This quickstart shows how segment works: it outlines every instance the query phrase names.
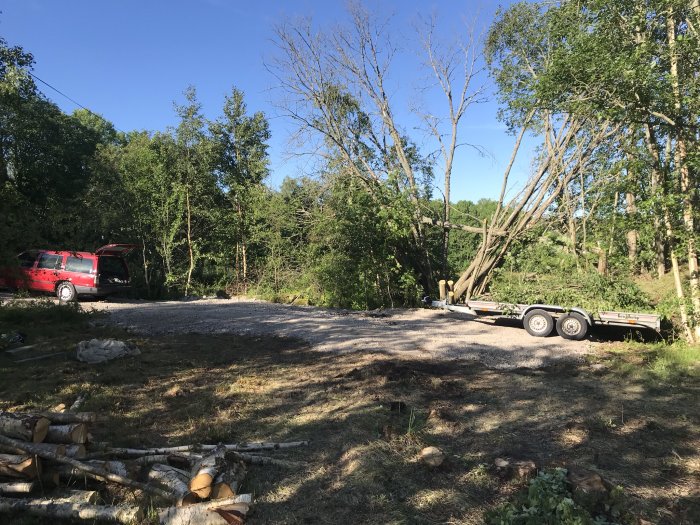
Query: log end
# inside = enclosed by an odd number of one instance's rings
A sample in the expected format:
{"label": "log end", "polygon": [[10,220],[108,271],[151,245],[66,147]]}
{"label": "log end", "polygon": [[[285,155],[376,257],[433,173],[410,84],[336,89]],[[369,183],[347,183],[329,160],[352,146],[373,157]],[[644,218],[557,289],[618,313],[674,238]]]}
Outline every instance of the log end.
{"label": "log end", "polygon": [[39,417],[36,421],[33,431],[32,440],[35,443],[42,443],[47,436],[50,424],[50,420],[44,417]]}

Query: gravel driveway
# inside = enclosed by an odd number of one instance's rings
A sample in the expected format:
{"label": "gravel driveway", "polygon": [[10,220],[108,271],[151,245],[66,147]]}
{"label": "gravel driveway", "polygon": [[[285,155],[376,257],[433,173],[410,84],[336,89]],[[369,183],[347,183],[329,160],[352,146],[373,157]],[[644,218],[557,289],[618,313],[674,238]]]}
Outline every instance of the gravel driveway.
{"label": "gravel driveway", "polygon": [[356,312],[310,307],[283,305],[248,299],[206,299],[194,301],[149,302],[145,301],[123,301],[92,303],[93,307],[110,313],[110,321],[138,334],[166,334],[187,333],[210,334],[231,333],[251,335],[294,337],[305,340],[317,351],[340,353],[358,351],[385,354],[398,357],[447,360],[456,359],[477,360],[492,368],[507,369],[522,367],[537,368],[557,360],[580,360],[590,351],[591,343],[565,340],[557,336],[533,338],[515,322],[499,322],[486,318],[477,318],[440,310],[420,309],[398,309],[364,312]]}

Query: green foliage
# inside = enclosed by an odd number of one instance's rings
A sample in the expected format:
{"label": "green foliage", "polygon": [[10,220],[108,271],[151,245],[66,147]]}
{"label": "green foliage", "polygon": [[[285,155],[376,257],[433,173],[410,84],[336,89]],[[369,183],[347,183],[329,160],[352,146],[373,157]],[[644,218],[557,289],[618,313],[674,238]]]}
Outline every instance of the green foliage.
{"label": "green foliage", "polygon": [[6,302],[0,302],[0,328],[20,330],[27,326],[58,325],[66,327],[72,327],[83,324],[91,317],[95,315],[93,312],[85,310],[77,303],[58,304],[54,301],[46,299],[42,300],[14,300]]}
{"label": "green foliage", "polygon": [[490,291],[497,301],[532,304],[552,304],[566,307],[581,307],[592,313],[609,310],[654,311],[649,299],[635,283],[623,276],[604,276],[587,266],[579,266],[579,258],[570,251],[561,236],[549,233],[538,238],[526,238],[505,256],[503,265],[496,270]]}
{"label": "green foliage", "polygon": [[490,525],[612,525],[620,522],[620,502],[621,494],[619,490],[611,492],[606,507],[611,516],[597,515],[594,509],[588,508],[576,501],[566,481],[566,469],[556,468],[549,470],[541,471],[536,478],[531,481],[527,489],[518,495],[513,502],[505,503],[487,514],[486,523]]}

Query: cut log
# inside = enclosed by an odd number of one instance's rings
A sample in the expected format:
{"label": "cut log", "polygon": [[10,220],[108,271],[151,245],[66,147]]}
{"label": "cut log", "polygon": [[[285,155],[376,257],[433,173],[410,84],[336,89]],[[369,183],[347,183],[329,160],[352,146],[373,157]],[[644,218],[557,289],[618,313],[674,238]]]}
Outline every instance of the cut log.
{"label": "cut log", "polygon": [[165,509],[159,513],[159,521],[161,525],[229,525],[233,523],[243,523],[250,506],[252,499],[251,494],[244,494],[232,498],[212,501],[181,507],[172,507]]}
{"label": "cut log", "polygon": [[36,489],[40,485],[35,481],[28,482],[0,482],[0,494],[26,494],[30,493]]}
{"label": "cut log", "polygon": [[99,498],[99,493],[96,491],[67,489],[55,494],[51,494],[51,500],[57,503],[90,504],[94,504],[98,502]]}
{"label": "cut log", "polygon": [[[247,468],[244,463],[240,460],[228,457],[225,470],[221,470],[215,478],[210,499],[221,499],[230,498],[236,495],[239,489],[241,483],[245,477]],[[226,456],[230,456],[229,452]]]}
{"label": "cut log", "polygon": [[109,481],[146,492],[163,498],[167,500],[173,500],[172,495],[158,488],[153,487],[116,474],[111,473],[101,469],[66,456],[59,456],[43,450],[39,447],[35,447],[33,444],[20,441],[0,435],[0,445],[14,446],[23,450],[27,453],[38,455],[39,457],[70,465],[80,470],[91,474],[98,479],[105,481]]}
{"label": "cut log", "polygon": [[64,413],[67,408],[65,404],[64,403],[60,403],[51,409],[53,412]]}
{"label": "cut log", "polygon": [[[107,461],[92,460],[84,462],[84,464],[95,468],[101,471],[106,472],[120,476],[128,477],[134,474],[127,466],[124,462],[118,461]],[[56,469],[62,477],[78,477],[87,476],[96,479],[100,479],[100,475],[95,475],[90,472],[86,472],[80,469],[70,465],[62,465],[56,468]]]}
{"label": "cut log", "polygon": [[51,443],[78,444],[84,444],[87,440],[87,426],[83,423],[73,423],[75,424],[57,425],[49,425],[46,437],[46,441]]}
{"label": "cut log", "polygon": [[43,442],[47,434],[48,428],[50,423],[48,419],[39,416],[6,412],[0,412],[0,434],[5,436],[35,443],[39,443]]}
{"label": "cut log", "polygon": [[85,458],[87,454],[85,445],[81,444],[74,444],[65,446],[65,455],[77,459],[81,459]]}
{"label": "cut log", "polygon": [[231,485],[219,480],[219,476],[214,482],[210,496],[210,500],[216,500],[227,499],[235,496],[236,492]]}
{"label": "cut log", "polygon": [[41,472],[41,462],[36,456],[24,455],[0,454],[0,475],[17,478],[34,479],[40,476]]}
{"label": "cut log", "polygon": [[203,499],[208,498],[211,494],[213,482],[222,466],[224,467],[226,450],[223,445],[215,448],[212,452],[205,456],[195,464],[192,470],[192,476],[189,483],[189,490]]}
{"label": "cut log", "polygon": [[61,424],[84,423],[88,424],[93,423],[97,420],[97,415],[93,412],[62,412],[53,411],[49,412],[42,412],[37,414],[50,420],[51,424]]}
{"label": "cut log", "polygon": [[176,468],[163,464],[154,464],[149,472],[148,477],[149,480],[160,484],[178,498],[177,506],[190,505],[198,502],[202,500],[196,493],[190,492],[188,485],[189,479],[188,473]]}
{"label": "cut log", "polygon": [[[57,455],[65,455],[67,451],[67,447],[62,444],[42,443],[38,443],[33,446],[39,447],[44,450],[49,451]],[[24,451],[16,447],[0,446],[0,451],[13,454],[18,454],[23,455]]]}
{"label": "cut log", "polygon": [[0,512],[21,512],[53,518],[96,520],[100,520],[128,524],[139,522],[143,519],[143,511],[138,507],[122,505],[110,506],[102,506],[86,504],[66,503],[55,503],[50,499],[28,499],[6,498],[0,497]]}

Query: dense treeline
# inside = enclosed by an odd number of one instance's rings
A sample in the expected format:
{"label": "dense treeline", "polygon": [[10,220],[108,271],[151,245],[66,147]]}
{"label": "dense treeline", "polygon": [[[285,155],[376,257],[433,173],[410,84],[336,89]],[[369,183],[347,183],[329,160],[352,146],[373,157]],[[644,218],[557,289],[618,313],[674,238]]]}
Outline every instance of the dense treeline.
{"label": "dense treeline", "polygon": [[[136,242],[140,249],[131,261],[138,294],[153,298],[227,291],[354,308],[415,304],[441,278],[455,278],[458,297],[491,293],[508,300],[538,299],[585,302],[585,293],[597,294],[590,306],[644,308],[646,300],[628,279],[640,274],[674,275],[674,308],[688,340],[700,335],[700,294],[697,271],[697,174],[700,169],[700,87],[699,0],[590,1],[550,4],[518,3],[498,13],[482,45],[468,27],[457,44],[440,41],[432,19],[419,31],[418,65],[433,77],[434,100],[442,99],[444,108],[417,108],[414,115],[425,125],[419,135],[398,117],[404,114],[386,88],[400,73],[392,63],[397,50],[384,26],[359,6],[351,7],[348,25],[324,32],[305,20],[276,28],[277,56],[268,65],[281,89],[281,110],[297,127],[296,139],[319,159],[317,176],[286,179],[278,189],[267,186],[269,125],[264,114],[247,110],[243,92],[233,88],[214,121],[204,117],[193,87],[185,91],[174,128],[150,132],[120,132],[111,123],[83,109],[67,115],[40,93],[29,74],[34,58],[22,48],[0,43],[0,179],[2,258],[29,246],[92,249],[106,242]],[[514,159],[526,133],[540,138],[541,145],[532,157],[532,175],[522,188],[514,188],[507,163],[500,196],[479,202],[450,202],[454,157],[461,144],[460,124],[472,105],[484,101],[486,69],[497,87],[503,119],[514,133]],[[574,285],[576,294],[561,293],[567,285]],[[439,176],[443,192],[434,191]]]}

